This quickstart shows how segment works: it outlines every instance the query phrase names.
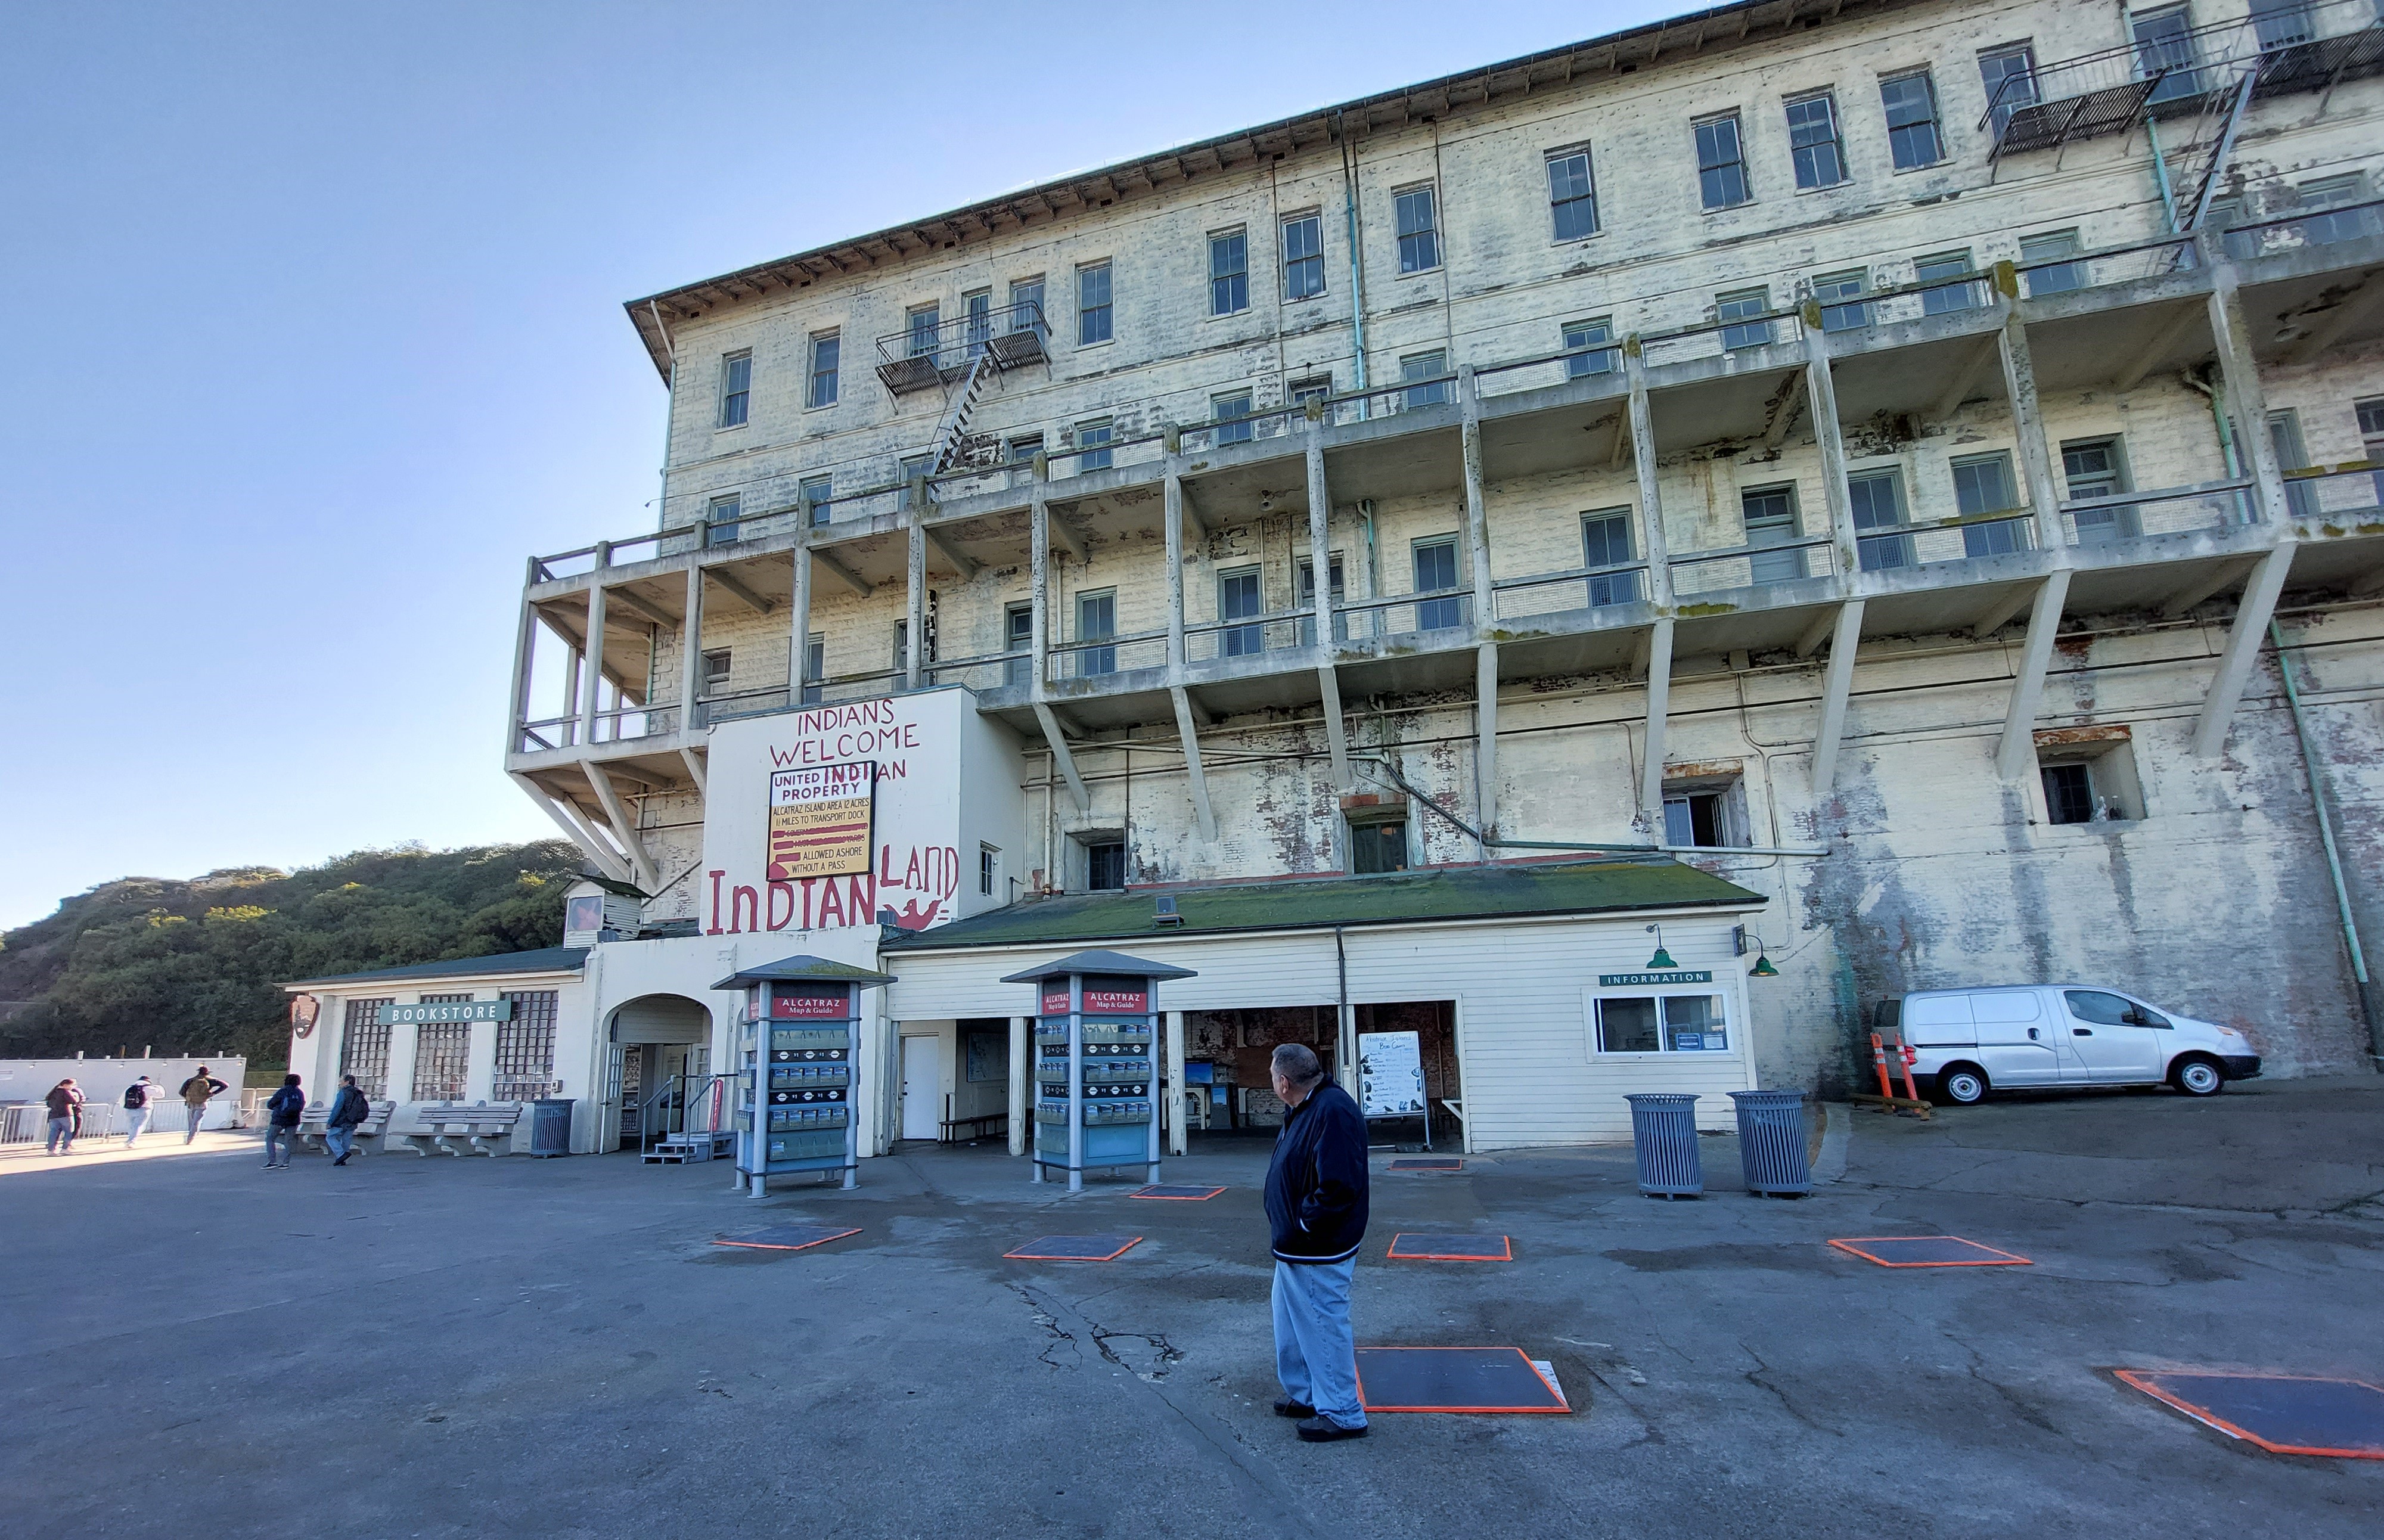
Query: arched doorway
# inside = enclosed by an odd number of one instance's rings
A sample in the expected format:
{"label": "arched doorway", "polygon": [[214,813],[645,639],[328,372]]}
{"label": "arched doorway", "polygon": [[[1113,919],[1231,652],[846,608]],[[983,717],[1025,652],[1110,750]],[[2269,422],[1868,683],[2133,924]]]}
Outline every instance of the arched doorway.
{"label": "arched doorway", "polygon": [[608,1017],[609,1069],[601,1149],[638,1148],[646,1136],[684,1128],[689,1096],[705,1092],[713,1026],[710,1008],[701,1001],[677,994],[658,993],[637,997],[615,1008]]}

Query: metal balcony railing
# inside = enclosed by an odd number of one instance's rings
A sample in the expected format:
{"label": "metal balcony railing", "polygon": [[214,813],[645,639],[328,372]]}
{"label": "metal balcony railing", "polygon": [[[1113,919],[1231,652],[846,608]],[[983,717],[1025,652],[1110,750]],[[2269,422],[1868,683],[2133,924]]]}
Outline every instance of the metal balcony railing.
{"label": "metal balcony railing", "polygon": [[2126,131],[2147,117],[2167,118],[2199,110],[2204,94],[2233,86],[2243,72],[2252,72],[2254,97],[2329,89],[2335,82],[2384,69],[2384,27],[2371,0],[2312,0],[2255,6],[2251,15],[2198,28],[2143,31],[2127,43],[2043,64],[2028,57],[1998,82],[1977,127],[1993,135],[1991,163],[2008,154],[2055,148],[2075,140]]}
{"label": "metal balcony railing", "polygon": [[966,374],[981,356],[989,355],[996,368],[1004,371],[1048,358],[1049,330],[1040,304],[1029,301],[1010,305],[978,310],[947,320],[932,310],[915,311],[906,330],[876,339],[877,374],[888,390],[897,396],[949,383]]}

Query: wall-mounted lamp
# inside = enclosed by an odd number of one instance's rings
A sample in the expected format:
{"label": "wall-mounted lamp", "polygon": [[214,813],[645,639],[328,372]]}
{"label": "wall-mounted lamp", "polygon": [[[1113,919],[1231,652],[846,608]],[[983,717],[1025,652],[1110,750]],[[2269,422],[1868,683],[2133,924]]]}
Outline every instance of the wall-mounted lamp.
{"label": "wall-mounted lamp", "polygon": [[1657,937],[1657,946],[1655,951],[1645,966],[1649,970],[1675,970],[1679,965],[1665,948],[1659,925],[1650,923],[1644,928]]}
{"label": "wall-mounted lamp", "polygon": [[1780,976],[1779,970],[1769,962],[1761,938],[1742,925],[1734,929],[1735,954],[1745,956],[1751,941],[1757,954],[1756,963],[1750,968],[1748,976],[1768,978]]}

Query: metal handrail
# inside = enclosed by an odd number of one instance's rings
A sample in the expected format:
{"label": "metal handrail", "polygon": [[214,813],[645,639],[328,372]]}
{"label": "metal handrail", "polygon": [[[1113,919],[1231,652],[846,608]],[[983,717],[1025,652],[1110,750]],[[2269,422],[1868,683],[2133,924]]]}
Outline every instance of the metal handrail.
{"label": "metal handrail", "polygon": [[[946,367],[941,355],[954,348],[965,349],[964,356],[972,361],[980,349],[989,350],[993,338],[1029,330],[1048,346],[1049,329],[1041,305],[1030,300],[990,309],[985,314],[981,331],[976,326],[980,318],[964,314],[938,321],[933,330],[934,342],[930,347],[919,348],[915,335],[908,329],[876,338],[875,345],[881,363],[892,364],[923,357],[934,359],[937,367]],[[1025,325],[1008,324],[1023,319]]]}

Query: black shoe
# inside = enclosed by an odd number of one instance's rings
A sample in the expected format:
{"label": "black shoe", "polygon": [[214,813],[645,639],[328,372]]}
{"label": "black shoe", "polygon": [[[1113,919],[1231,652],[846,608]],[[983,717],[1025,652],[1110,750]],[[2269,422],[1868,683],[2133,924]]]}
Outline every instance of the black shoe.
{"label": "black shoe", "polygon": [[1369,1430],[1364,1423],[1355,1427],[1345,1427],[1320,1417],[1313,1417],[1298,1423],[1297,1431],[1299,1440],[1307,1442],[1328,1442],[1366,1436]]}
{"label": "black shoe", "polygon": [[1273,1413],[1280,1417],[1303,1420],[1315,1418],[1316,1414],[1314,1408],[1286,1397],[1276,1398],[1273,1403]]}
{"label": "black shoe", "polygon": [[343,1155],[334,1160],[331,1163],[335,1166],[344,1165],[350,1157]]}

